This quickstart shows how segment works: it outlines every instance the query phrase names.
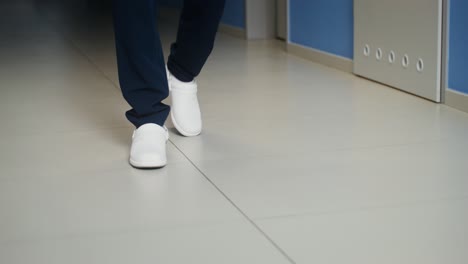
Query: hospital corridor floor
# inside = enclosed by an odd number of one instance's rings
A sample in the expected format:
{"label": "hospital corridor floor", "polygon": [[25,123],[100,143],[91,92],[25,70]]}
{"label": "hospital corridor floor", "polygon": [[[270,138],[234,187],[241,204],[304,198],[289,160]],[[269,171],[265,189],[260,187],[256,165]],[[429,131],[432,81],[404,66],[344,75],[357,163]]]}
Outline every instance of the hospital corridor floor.
{"label": "hospital corridor floor", "polygon": [[[467,264],[468,257],[468,114],[408,94],[289,54],[280,40],[249,41],[220,33],[213,53],[198,79],[200,104],[203,112],[204,132],[197,138],[180,137],[169,120],[168,165],[161,170],[136,170],[127,163],[133,128],[123,114],[129,108],[119,89],[112,29],[110,17],[97,14],[73,15],[80,5],[65,8],[42,1],[20,0],[0,3],[0,264],[118,264],[139,263],[267,264],[316,263],[339,264]],[[161,15],[160,25],[166,53],[175,37],[175,19],[169,14]]]}

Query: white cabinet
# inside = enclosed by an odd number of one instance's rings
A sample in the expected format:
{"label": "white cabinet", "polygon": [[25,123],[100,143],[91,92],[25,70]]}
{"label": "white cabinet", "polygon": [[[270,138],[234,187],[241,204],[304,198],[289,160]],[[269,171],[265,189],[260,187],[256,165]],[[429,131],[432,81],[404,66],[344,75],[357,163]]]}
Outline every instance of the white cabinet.
{"label": "white cabinet", "polygon": [[446,4],[444,0],[354,0],[355,29],[354,36],[354,73],[361,76],[380,82],[439,103],[442,99],[444,76],[444,35],[443,28]]}

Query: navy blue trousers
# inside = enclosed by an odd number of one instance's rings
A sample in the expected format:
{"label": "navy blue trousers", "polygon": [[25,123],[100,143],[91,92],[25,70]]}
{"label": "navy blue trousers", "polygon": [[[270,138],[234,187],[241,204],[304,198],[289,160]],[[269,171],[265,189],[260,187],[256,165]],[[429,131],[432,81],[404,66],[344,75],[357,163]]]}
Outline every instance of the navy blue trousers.
{"label": "navy blue trousers", "polygon": [[[137,127],[147,123],[155,123],[162,126],[168,117],[170,107],[162,103],[169,93],[163,52],[157,25],[158,0],[113,0],[113,11],[116,48],[120,86],[124,97],[132,108],[126,114],[127,119]],[[224,8],[225,0],[184,0],[184,6],[182,10],[176,42],[172,44],[167,66],[172,74],[181,81],[190,82],[199,74],[212,50],[217,30]]]}

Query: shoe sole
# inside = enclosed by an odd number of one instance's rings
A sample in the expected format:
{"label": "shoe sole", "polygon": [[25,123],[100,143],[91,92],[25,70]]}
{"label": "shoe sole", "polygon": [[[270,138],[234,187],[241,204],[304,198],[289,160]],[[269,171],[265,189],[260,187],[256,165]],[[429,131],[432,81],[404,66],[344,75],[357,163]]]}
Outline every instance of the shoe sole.
{"label": "shoe sole", "polygon": [[171,114],[171,118],[174,125],[178,132],[182,135],[186,137],[193,137],[197,136],[201,134],[201,131],[200,131],[196,133],[188,133],[186,132],[182,129],[180,127],[175,120],[175,119],[172,113]]}
{"label": "shoe sole", "polygon": [[162,163],[158,163],[140,162],[136,162],[131,159],[129,159],[129,162],[132,167],[139,169],[157,169],[165,167],[167,164],[167,162]]}

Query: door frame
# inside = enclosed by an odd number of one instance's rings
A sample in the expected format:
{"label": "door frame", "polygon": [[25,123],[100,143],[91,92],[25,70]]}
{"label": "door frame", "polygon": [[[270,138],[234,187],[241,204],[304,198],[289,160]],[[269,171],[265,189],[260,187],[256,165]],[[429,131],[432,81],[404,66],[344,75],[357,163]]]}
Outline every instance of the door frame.
{"label": "door frame", "polygon": [[449,47],[450,13],[450,4],[451,0],[442,0],[442,41],[441,68],[441,89],[440,102],[445,103],[446,98],[446,94],[449,87],[448,79],[449,79],[448,73],[449,69]]}
{"label": "door frame", "polygon": [[[277,2],[270,0],[254,0],[256,1],[245,0],[245,12],[246,38],[251,40],[260,39],[277,39]],[[289,0],[285,0],[287,1],[286,20],[286,33],[287,39],[284,41],[288,42],[290,33],[289,26],[290,25],[289,20],[290,19],[289,12]]]}

